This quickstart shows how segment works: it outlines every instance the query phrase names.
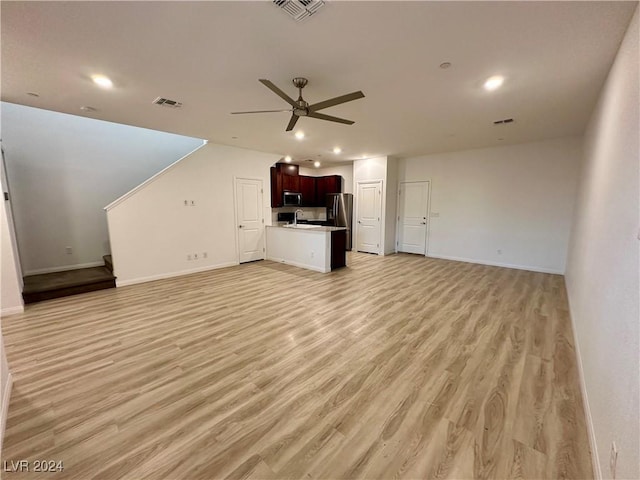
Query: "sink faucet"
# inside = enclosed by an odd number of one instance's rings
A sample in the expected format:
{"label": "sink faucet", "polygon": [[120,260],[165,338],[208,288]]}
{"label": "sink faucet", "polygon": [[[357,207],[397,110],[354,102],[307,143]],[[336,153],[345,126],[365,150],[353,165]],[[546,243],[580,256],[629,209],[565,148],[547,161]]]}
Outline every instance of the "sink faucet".
{"label": "sink faucet", "polygon": [[294,213],[294,225],[297,225],[298,215],[298,213],[304,214],[304,211],[300,209],[297,209]]}

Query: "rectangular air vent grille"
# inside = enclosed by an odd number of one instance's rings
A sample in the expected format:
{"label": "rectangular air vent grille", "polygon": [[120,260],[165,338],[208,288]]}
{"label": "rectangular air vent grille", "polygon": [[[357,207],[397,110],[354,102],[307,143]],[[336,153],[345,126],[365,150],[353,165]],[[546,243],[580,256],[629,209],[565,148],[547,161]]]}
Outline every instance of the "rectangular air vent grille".
{"label": "rectangular air vent grille", "polygon": [[151,103],[158,105],[170,108],[178,108],[182,107],[182,103],[177,101],[168,99],[162,97],[158,97]]}
{"label": "rectangular air vent grille", "polygon": [[495,125],[502,124],[506,124],[514,122],[514,119],[512,118],[507,118],[509,119],[498,120],[493,122]]}
{"label": "rectangular air vent grille", "polygon": [[283,10],[296,21],[301,21],[315,14],[324,4],[324,0],[273,0],[274,4]]}

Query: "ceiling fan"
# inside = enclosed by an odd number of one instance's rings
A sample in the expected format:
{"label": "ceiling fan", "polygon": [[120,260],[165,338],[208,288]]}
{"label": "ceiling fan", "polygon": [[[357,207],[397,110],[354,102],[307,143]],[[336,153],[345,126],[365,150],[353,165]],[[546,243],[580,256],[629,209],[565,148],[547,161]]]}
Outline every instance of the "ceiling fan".
{"label": "ceiling fan", "polygon": [[308,84],[307,78],[297,77],[292,80],[294,85],[299,91],[299,97],[295,101],[270,81],[265,79],[259,79],[260,82],[290,104],[292,108],[284,110],[267,110],[257,111],[231,112],[235,114],[270,113],[275,112],[291,112],[292,116],[287,126],[286,131],[291,131],[300,117],[304,116],[324,120],[351,125],[356,122],[320,113],[317,111],[330,107],[365,97],[361,90],[310,105],[302,98],[302,89]]}

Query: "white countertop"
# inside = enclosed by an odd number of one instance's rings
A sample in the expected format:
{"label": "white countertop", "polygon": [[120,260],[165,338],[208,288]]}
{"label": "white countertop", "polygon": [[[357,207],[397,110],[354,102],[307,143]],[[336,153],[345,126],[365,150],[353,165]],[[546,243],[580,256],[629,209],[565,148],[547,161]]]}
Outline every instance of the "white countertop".
{"label": "white countertop", "polygon": [[278,225],[266,226],[269,228],[276,228],[285,230],[289,230],[299,232],[299,231],[312,232],[331,232],[335,231],[346,230],[346,227],[322,226],[318,225],[306,224],[300,224],[296,226],[290,225]]}

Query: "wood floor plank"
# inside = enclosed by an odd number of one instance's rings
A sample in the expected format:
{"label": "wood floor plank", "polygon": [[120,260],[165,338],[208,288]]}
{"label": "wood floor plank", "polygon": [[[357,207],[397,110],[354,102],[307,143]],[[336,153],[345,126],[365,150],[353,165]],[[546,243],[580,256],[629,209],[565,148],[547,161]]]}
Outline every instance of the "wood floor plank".
{"label": "wood floor plank", "polygon": [[2,454],[3,462],[42,459],[64,461],[63,473],[3,472],[4,479],[62,478],[67,479],[228,479],[551,478],[592,478],[593,474],[565,290],[562,276],[398,254],[382,257],[350,252],[347,268],[324,274],[266,261],[27,305],[25,313],[1,319],[14,384]]}

